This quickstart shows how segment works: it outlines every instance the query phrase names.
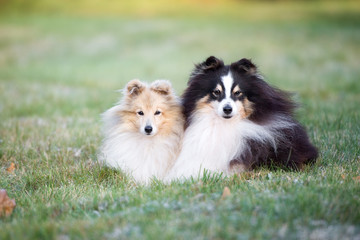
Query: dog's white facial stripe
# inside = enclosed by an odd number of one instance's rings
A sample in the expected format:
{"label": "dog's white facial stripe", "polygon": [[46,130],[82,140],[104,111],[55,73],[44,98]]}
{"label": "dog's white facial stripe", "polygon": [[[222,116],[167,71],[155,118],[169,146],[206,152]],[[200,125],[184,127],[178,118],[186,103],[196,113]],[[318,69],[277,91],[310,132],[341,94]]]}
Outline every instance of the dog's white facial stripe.
{"label": "dog's white facial stripe", "polygon": [[230,99],[231,97],[231,89],[234,81],[230,71],[229,71],[228,75],[222,77],[222,81],[224,85],[225,97],[226,99]]}
{"label": "dog's white facial stripe", "polygon": [[[234,80],[232,76],[230,70],[227,75],[221,77],[222,82],[224,87],[223,92],[224,90],[225,96],[223,100],[217,105],[217,114],[222,117],[229,118],[233,117],[236,113],[237,112],[237,108],[235,103],[233,99],[231,97],[232,89],[233,83],[234,85]],[[227,109],[230,105],[231,108],[231,112],[229,113],[230,112],[225,113],[225,105]]]}

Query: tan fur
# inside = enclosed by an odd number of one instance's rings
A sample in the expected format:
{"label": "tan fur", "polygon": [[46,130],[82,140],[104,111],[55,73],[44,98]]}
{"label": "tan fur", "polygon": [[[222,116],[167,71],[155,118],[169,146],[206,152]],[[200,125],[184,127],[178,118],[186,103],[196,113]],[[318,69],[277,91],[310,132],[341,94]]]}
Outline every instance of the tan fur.
{"label": "tan fur", "polygon": [[129,82],[126,87],[127,89],[127,96],[136,95],[140,94],[142,91],[146,86],[140,80],[136,79],[134,79]]}
{"label": "tan fur", "polygon": [[221,93],[223,91],[222,86],[219,84],[218,83],[215,89],[219,90]]}
{"label": "tan fur", "polygon": [[[148,118],[159,128],[159,132],[156,134],[163,135],[171,134],[174,130],[173,128],[179,125],[179,122],[183,122],[181,115],[181,108],[171,89],[171,86],[158,81],[154,82],[151,86],[147,86],[138,80],[134,80],[128,83],[128,92],[126,95],[125,102],[126,106],[117,114],[121,115],[122,120],[121,124],[125,124],[130,129],[137,132],[140,127],[141,118],[136,114],[140,110],[144,112],[144,118]],[[154,115],[157,110],[161,111],[161,115]],[[182,132],[178,128],[175,132]]]}
{"label": "tan fur", "polygon": [[[237,101],[237,103],[236,103],[239,110],[240,115],[242,119],[245,119],[249,117],[253,112],[252,103],[245,97],[243,101]],[[239,86],[235,86],[234,90],[233,88],[233,93],[239,91],[241,92],[241,90]],[[240,93],[240,96],[242,96],[242,94],[244,93]]]}
{"label": "tan fur", "polygon": [[[253,112],[252,104],[245,96],[245,99],[241,102],[242,101],[238,101],[238,103],[237,103],[239,107],[238,110],[239,108],[240,115],[242,119],[248,118]],[[239,106],[240,104],[241,106],[241,107]]]}
{"label": "tan fur", "polygon": [[233,90],[233,94],[234,93],[237,91],[241,91],[240,87],[237,85],[236,85]]}
{"label": "tan fur", "polygon": [[[138,80],[133,80],[128,83],[123,92],[124,96],[120,103],[107,111],[103,114],[103,118],[105,125],[105,137],[99,159],[104,162],[109,166],[122,169],[131,173],[134,179],[139,182],[148,183],[154,177],[162,180],[174,163],[180,151],[184,129],[184,121],[180,102],[175,95],[169,82],[165,80],[158,80],[149,85]],[[144,131],[150,126],[152,127],[151,132]]]}
{"label": "tan fur", "polygon": [[204,113],[205,112],[209,112],[209,114],[212,110],[213,112],[213,107],[209,103],[208,101],[209,97],[207,94],[206,96],[199,100],[198,101],[196,105],[196,109],[195,110],[196,112],[200,112]]}

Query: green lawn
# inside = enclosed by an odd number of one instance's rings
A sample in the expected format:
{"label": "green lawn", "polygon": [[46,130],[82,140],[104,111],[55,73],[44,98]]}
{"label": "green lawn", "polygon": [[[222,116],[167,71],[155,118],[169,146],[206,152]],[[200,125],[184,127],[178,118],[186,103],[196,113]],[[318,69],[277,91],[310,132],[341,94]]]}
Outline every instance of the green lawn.
{"label": "green lawn", "polygon": [[[47,0],[36,0],[29,13],[24,1],[16,0],[0,13],[0,189],[6,189],[11,198],[15,198],[17,206],[10,218],[0,218],[0,239],[217,239],[360,239],[360,181],[355,179],[360,173],[360,7],[356,2],[258,2],[252,3],[211,1],[209,6],[204,0],[192,6],[189,0],[175,5],[161,0],[152,5],[140,0],[124,5],[117,5],[113,0],[99,5],[99,0],[79,1],[73,8],[71,4],[52,4]],[[179,95],[183,92],[193,64],[204,60],[212,54],[229,63],[244,57],[251,58],[271,84],[296,93],[294,97],[302,106],[297,113],[299,121],[305,125],[314,144],[319,148],[320,156],[316,164],[300,172],[262,169],[230,178],[205,177],[200,181],[190,181],[168,185],[155,181],[150,187],[138,186],[122,173],[98,166],[96,154],[101,142],[101,127],[100,114],[115,103],[120,96],[115,90],[122,88],[127,81],[136,78],[147,81],[158,79],[170,79]],[[224,199],[220,197],[225,186],[230,187],[231,195]],[[10,174],[6,169],[14,162],[17,168]]]}

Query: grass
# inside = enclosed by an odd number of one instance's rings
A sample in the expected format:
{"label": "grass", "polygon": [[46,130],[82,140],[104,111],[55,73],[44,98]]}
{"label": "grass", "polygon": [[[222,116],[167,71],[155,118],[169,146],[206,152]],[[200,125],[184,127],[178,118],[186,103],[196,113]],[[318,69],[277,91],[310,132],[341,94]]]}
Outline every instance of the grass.
{"label": "grass", "polygon": [[[149,6],[147,11],[137,5],[96,5],[94,0],[76,11],[68,5],[51,5],[49,0],[37,0],[30,13],[23,14],[22,1],[13,1],[14,6],[9,3],[0,18],[0,188],[6,189],[11,198],[15,198],[17,206],[11,217],[0,219],[0,239],[129,239],[195,239],[355,239],[360,238],[360,182],[354,178],[360,175],[360,117],[358,107],[360,103],[360,58],[359,6],[354,2],[291,2],[221,3],[216,1],[202,11],[202,5],[185,2],[170,7],[170,13],[160,4]],[[194,64],[201,61],[210,55],[221,57],[228,63],[244,57],[252,58],[270,83],[286,90],[296,92],[295,99],[302,104],[297,117],[306,127],[313,142],[320,149],[320,156],[317,163],[301,172],[263,169],[224,179],[214,176],[166,185],[156,181],[150,186],[138,186],[123,173],[98,166],[95,155],[101,142],[101,124],[99,114],[111,106],[119,97],[115,90],[123,87],[126,82],[134,78],[150,81],[160,78],[170,79],[179,95],[184,90],[188,76]],[[223,200],[221,196],[225,185],[231,189],[231,195]],[[5,170],[14,162],[17,168],[11,174]]]}

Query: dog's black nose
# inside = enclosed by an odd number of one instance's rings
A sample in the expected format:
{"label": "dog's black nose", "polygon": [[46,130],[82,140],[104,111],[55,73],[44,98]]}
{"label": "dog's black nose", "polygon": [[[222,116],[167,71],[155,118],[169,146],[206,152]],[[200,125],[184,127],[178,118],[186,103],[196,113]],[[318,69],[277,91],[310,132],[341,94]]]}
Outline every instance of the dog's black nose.
{"label": "dog's black nose", "polygon": [[149,134],[152,132],[153,128],[150,126],[145,126],[145,131],[148,135]]}
{"label": "dog's black nose", "polygon": [[224,113],[226,114],[230,114],[232,111],[232,107],[229,105],[225,105],[223,109]]}

